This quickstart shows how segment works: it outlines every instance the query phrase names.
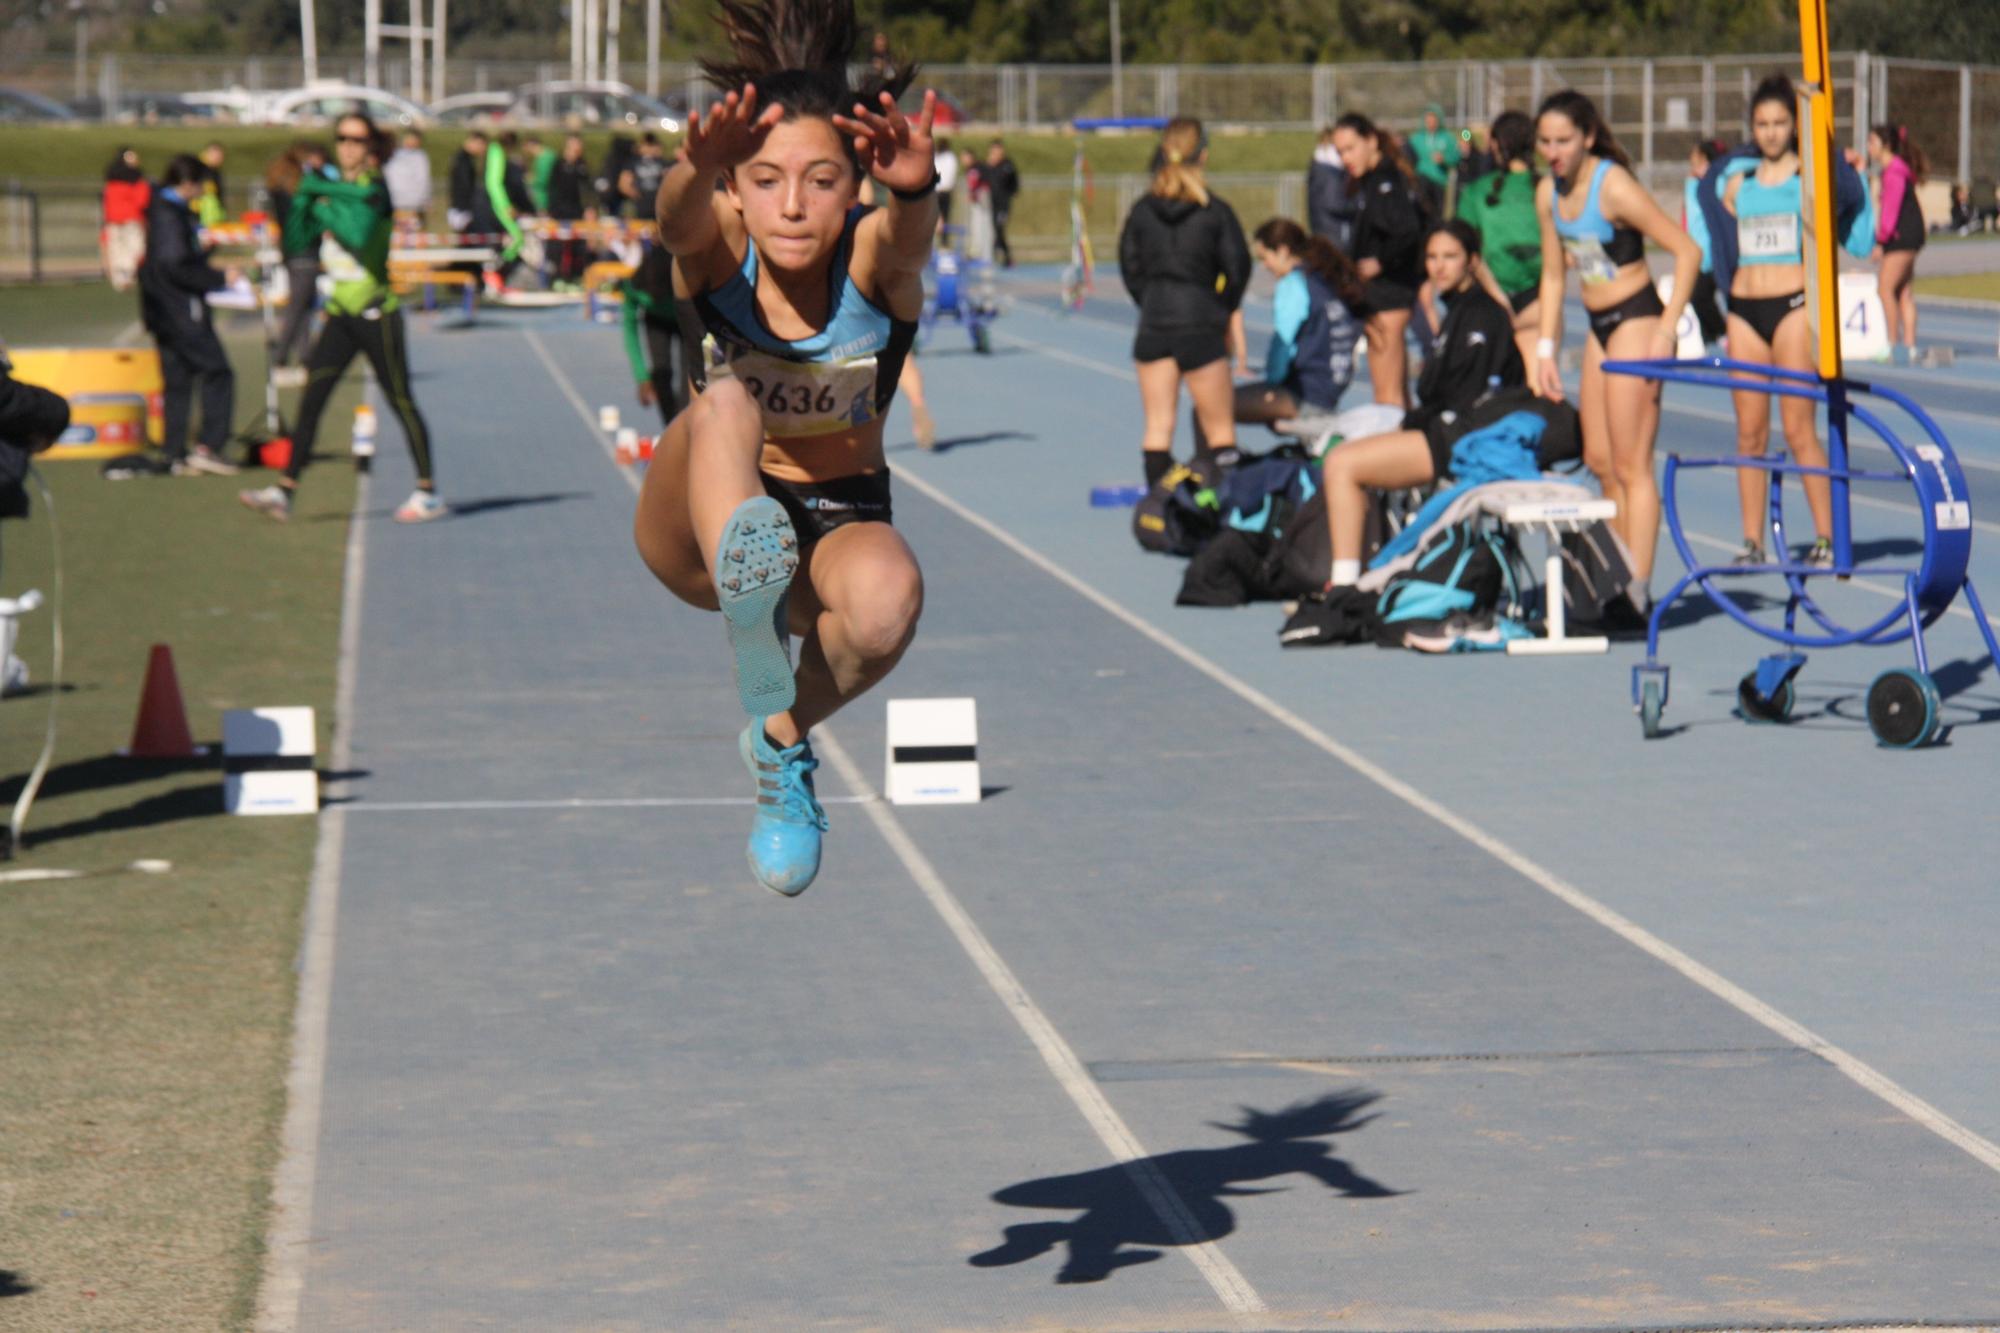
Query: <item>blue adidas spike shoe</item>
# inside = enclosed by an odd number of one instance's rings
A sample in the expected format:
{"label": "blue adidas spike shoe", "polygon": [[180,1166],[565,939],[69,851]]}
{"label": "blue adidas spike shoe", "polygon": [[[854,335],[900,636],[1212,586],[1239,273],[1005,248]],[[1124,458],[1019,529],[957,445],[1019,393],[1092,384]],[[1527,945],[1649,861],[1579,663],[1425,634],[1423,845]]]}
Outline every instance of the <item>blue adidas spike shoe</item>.
{"label": "blue adidas spike shoe", "polygon": [[788,589],[799,562],[798,539],[788,516],[775,499],[759,496],[740,504],[725,526],[713,568],[717,597],[728,627],[742,706],[753,719],[772,716],[790,709],[796,692],[789,650],[786,610]]}
{"label": "blue adidas spike shoe", "polygon": [[819,868],[822,837],[829,823],[815,796],[812,774],[818,765],[807,739],[787,749],[777,749],[764,735],[762,719],[754,718],[741,735],[738,750],[757,783],[757,805],[748,845],[748,858],[755,877],[764,886],[787,896],[798,896],[813,882]]}

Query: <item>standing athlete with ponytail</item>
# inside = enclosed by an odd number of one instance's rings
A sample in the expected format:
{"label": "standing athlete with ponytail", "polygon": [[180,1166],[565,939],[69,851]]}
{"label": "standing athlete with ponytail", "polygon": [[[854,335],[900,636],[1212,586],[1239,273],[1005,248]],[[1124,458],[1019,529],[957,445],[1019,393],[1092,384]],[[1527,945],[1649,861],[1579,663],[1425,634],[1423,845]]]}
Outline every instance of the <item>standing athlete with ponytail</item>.
{"label": "standing athlete with ponytail", "polygon": [[1425,278],[1423,252],[1426,222],[1413,172],[1391,140],[1364,114],[1349,112],[1334,123],[1333,142],[1351,179],[1350,196],[1359,202],[1352,230],[1352,255],[1365,287],[1367,344],[1371,379],[1376,403],[1407,407],[1407,358],[1405,340],[1417,294]]}
{"label": "standing athlete with ponytail", "polygon": [[[912,71],[866,75],[859,90],[847,83],[857,33],[850,0],[718,0],[719,17],[734,58],[704,66],[725,97],[696,119],[656,199],[659,230],[704,323],[703,391],[663,434],[639,501],[634,533],[643,562],[679,599],[724,614],[748,722],[738,749],[757,786],[748,860],[759,882],[787,896],[803,892],[817,874],[826,817],[814,794],[810,729],[887,675],[912,640],[923,600],[922,574],[892,519],[882,427],[923,306],[922,276],[938,221],[930,93],[914,122],[895,108]],[[864,173],[880,186],[886,205],[870,212],[857,206]],[[796,673],[789,658],[788,631],[802,635]]]}
{"label": "standing athlete with ponytail", "polygon": [[1516,340],[1525,365],[1532,365],[1540,324],[1540,291],[1543,261],[1539,219],[1535,206],[1538,178],[1534,168],[1534,124],[1524,112],[1505,111],[1493,121],[1488,135],[1497,170],[1472,181],[1458,195],[1458,216],[1476,229],[1481,239],[1480,272],[1491,280],[1490,292],[1509,306]]}
{"label": "standing athlete with ponytail", "polygon": [[1924,153],[1911,141],[1907,125],[1882,124],[1872,128],[1867,142],[1868,158],[1882,169],[1875,257],[1880,265],[1879,287],[1892,354],[1898,363],[1907,364],[1915,358],[1917,312],[1912,286],[1916,256],[1925,244],[1925,224],[1915,191],[1928,170]]}
{"label": "standing athlete with ponytail", "polygon": [[[1676,354],[1675,328],[1699,275],[1701,251],[1694,241],[1664,214],[1631,172],[1629,162],[1587,97],[1570,89],[1547,97],[1536,119],[1538,146],[1553,174],[1538,185],[1536,200],[1543,240],[1540,329],[1534,387],[1553,401],[1564,397],[1558,360],[1566,266],[1577,270],[1589,326],[1579,401],[1585,462],[1619,510],[1612,524],[1630,549],[1638,582],[1646,584],[1654,563],[1662,506],[1652,458],[1660,413],[1660,383],[1631,376],[1607,376],[1600,367],[1608,359],[1670,359]],[[1663,307],[1644,255],[1648,238],[1674,256],[1674,299]]]}

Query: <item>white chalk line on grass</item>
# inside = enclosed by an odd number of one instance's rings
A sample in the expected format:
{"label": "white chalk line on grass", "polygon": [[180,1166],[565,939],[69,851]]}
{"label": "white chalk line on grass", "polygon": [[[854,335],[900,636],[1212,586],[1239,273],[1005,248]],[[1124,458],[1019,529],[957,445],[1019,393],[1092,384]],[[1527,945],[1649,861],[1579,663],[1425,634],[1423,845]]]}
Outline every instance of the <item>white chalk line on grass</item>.
{"label": "white chalk line on grass", "polygon": [[[286,1082],[287,1106],[281,1133],[281,1154],[274,1174],[264,1267],[255,1326],[262,1333],[290,1333],[298,1324],[304,1288],[325,1080],[326,1054],[347,806],[335,804],[322,808],[301,946],[290,1061]],[[345,561],[331,760],[335,773],[350,772],[364,571],[370,474],[358,474]]]}
{"label": "white chalk line on grass", "polygon": [[[2000,1172],[2000,1147],[1849,1053],[1593,897],[1328,734],[1110,597],[984,516],[973,511],[905,467],[898,478],[1009,549],[1035,567],[1398,799],[1428,816],[1557,898],[1781,1037],[1827,1061],[1849,1079],[1991,1169]],[[1010,342],[1041,350],[1028,340],[1010,336]],[[1130,372],[1118,369],[1117,376],[1130,379]]]}
{"label": "white chalk line on grass", "polygon": [[[1192,1262],[1228,1311],[1240,1317],[1264,1312],[1268,1308],[1253,1286],[1212,1241],[1204,1239],[1204,1229],[1106,1097],[1083,1064],[910,837],[892,810],[875,796],[862,771],[826,725],[815,728],[815,740],[919,888],[1006,1009],[1024,1031],[1056,1079],[1108,1151],[1125,1167],[1152,1212],[1174,1238],[1175,1248]],[[524,333],[592,436],[604,443],[586,403],[534,333]],[[636,493],[641,479],[617,461],[607,445],[613,464]]]}

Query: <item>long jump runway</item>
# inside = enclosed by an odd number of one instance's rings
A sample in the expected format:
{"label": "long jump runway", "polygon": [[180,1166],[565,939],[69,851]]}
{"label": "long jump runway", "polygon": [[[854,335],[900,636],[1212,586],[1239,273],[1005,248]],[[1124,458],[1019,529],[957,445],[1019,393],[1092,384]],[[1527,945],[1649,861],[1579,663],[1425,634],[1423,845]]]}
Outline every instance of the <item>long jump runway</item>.
{"label": "long jump runway", "polygon": [[[1281,655],[1274,612],[1175,611],[1176,563],[1143,557],[1083,491],[1137,471],[1125,334],[1022,306],[1007,317],[1002,355],[925,357],[946,451],[896,449],[898,522],[925,564],[929,601],[917,644],[891,681],[821,735],[831,828],[821,881],[795,902],[755,887],[742,860],[750,789],[733,750],[741,723],[719,626],[654,587],[630,549],[632,492],[593,429],[598,402],[632,403],[613,332],[555,316],[412,341],[454,519],[409,530],[385,521],[408,464],[385,447],[354,565],[350,724],[305,990],[327,1017],[298,1055],[311,1105],[295,1109],[265,1324],[308,1329],[1404,1329],[2000,1323],[2000,1020],[1991,965],[1997,849],[1983,806],[2000,766],[1990,672],[1972,663],[1953,745],[1923,755],[1881,755],[1842,701],[1874,659],[1826,657],[1823,714],[1780,733],[1728,724],[1725,696],[1757,648],[1704,618],[1669,637],[1685,733],[1646,746],[1622,696],[1631,648],[1591,662],[1428,661],[1370,650]],[[883,697],[976,696],[988,797],[979,807],[908,809],[880,804]]]}

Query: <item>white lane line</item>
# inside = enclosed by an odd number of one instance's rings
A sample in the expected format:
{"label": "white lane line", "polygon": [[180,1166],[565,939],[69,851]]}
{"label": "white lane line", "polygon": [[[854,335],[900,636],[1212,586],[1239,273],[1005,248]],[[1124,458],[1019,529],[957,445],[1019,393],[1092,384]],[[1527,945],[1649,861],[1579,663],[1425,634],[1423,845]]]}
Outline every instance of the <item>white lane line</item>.
{"label": "white lane line", "polygon": [[[561,798],[541,799],[385,802],[359,801],[345,807],[349,814],[505,811],[671,808],[749,806],[756,804],[754,797],[658,798]],[[871,798],[860,796],[820,798],[822,804],[859,804]]]}
{"label": "white lane line", "polygon": [[[817,747],[826,755],[910,875],[1007,1010],[1023,1030],[1107,1150],[1122,1164],[1154,1214],[1229,1311],[1240,1317],[1269,1309],[1252,1285],[1212,1241],[1204,1240],[1205,1230],[1104,1095],[1084,1065],[971,918],[884,802],[877,799],[864,774],[824,723],[814,731]],[[526,336],[594,438],[603,438],[586,404],[536,335],[527,331]],[[635,472],[618,464],[607,446],[614,465],[636,493],[641,483]]]}
{"label": "white lane line", "polygon": [[[1205,1231],[1139,1140],[1105,1096],[1099,1084],[935,870],[885,802],[869,801],[864,808],[880,833],[996,995],[1038,1051],[1050,1071],[1109,1152],[1119,1161],[1159,1222],[1166,1227],[1176,1249],[1190,1259],[1228,1310],[1240,1316],[1264,1312],[1269,1307],[1236,1266],[1213,1242],[1204,1239]],[[824,724],[815,733],[816,744],[855,792],[871,791],[865,775]]]}
{"label": "white lane line", "polygon": [[[302,940],[280,1158],[274,1174],[264,1267],[255,1326],[259,1333],[289,1333],[298,1326],[304,1288],[321,1121],[346,815],[344,804],[323,807]],[[345,561],[331,761],[335,772],[351,772],[359,637],[361,620],[370,473],[358,474]],[[342,784],[330,785],[328,795],[345,794]]]}
{"label": "white lane line", "polygon": [[906,468],[899,469],[899,479],[1011,550],[1026,561],[1376,785],[1446,827],[1562,901],[1788,1041],[1823,1058],[1850,1079],[1989,1168],[2000,1172],[2000,1148],[1877,1070],[1512,848],[1506,843],[1335,739],[1217,664],[1122,605],[982,515],[976,513]]}

